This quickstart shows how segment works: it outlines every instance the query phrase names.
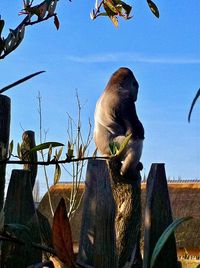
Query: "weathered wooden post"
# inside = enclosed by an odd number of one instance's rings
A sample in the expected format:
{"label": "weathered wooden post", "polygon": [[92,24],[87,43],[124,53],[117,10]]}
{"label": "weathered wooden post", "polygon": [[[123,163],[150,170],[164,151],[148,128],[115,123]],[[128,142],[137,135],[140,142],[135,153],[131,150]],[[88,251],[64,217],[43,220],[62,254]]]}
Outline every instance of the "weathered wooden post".
{"label": "weathered wooden post", "polygon": [[[119,178],[119,173],[117,168],[115,174],[115,162],[111,162],[108,167],[105,161],[99,160],[93,160],[88,162],[88,166],[86,178],[86,189],[84,203],[79,251],[78,258],[78,264],[87,265],[97,268],[119,268],[130,265],[126,267],[134,267],[134,262],[137,257],[141,258],[138,253],[139,249],[140,227],[141,208],[140,197],[140,179],[136,178],[130,181],[123,178]],[[142,267],[142,264],[137,263],[138,267]]]}
{"label": "weathered wooden post", "polygon": [[108,169],[105,161],[97,160],[90,160],[88,162],[86,178],[86,187],[85,191],[83,212],[82,219],[82,223],[80,240],[79,247],[79,253],[77,259],[77,263],[84,265],[88,265],[97,268],[108,268],[117,267],[117,261],[115,239],[114,221],[115,215],[115,209],[114,200],[112,196],[112,192],[110,182]]}
{"label": "weathered wooden post", "polygon": [[[42,255],[42,251],[31,247],[31,240],[34,242],[39,243],[41,242],[40,235],[40,231],[38,219],[32,194],[33,189],[37,173],[37,165],[33,164],[24,164],[24,170],[13,170],[12,173],[9,185],[4,209],[5,213],[5,223],[8,224],[13,223],[18,224],[22,224],[30,228],[30,234],[28,234],[26,230],[15,230],[14,234],[20,239],[26,243],[24,244],[14,244],[11,242],[4,242],[2,248],[2,254],[1,267],[5,267],[9,268],[20,267],[24,268],[31,264],[36,263],[41,261]],[[37,162],[37,152],[31,153],[30,155],[30,151],[35,145],[35,139],[33,131],[24,131],[22,138],[23,140],[21,146],[21,157],[23,161]]]}
{"label": "weathered wooden post", "polygon": [[[0,95],[0,160],[3,160],[7,158],[8,149],[9,145],[10,122],[10,118],[11,102],[10,98],[1,94]],[[7,164],[0,164],[0,211],[3,207],[4,199],[4,197],[5,179],[6,165]]]}
{"label": "weathered wooden post", "polygon": [[[172,222],[172,215],[169,196],[166,177],[165,171],[164,164],[152,164],[148,177],[147,181],[146,194],[145,222],[144,250],[144,268],[149,268],[150,264],[151,256],[156,243],[163,232]],[[174,234],[169,239],[162,250],[156,262],[155,268],[178,268],[177,259],[176,246]]]}
{"label": "weathered wooden post", "polygon": [[120,162],[115,160],[110,159],[108,163],[108,168],[110,175],[111,187],[113,196],[115,203],[116,208],[115,212],[115,227],[116,245],[116,249],[118,261],[118,268],[127,267],[131,267],[142,268],[142,260],[140,252],[140,240],[141,218],[141,178],[140,173],[137,169],[131,177],[126,179],[119,174],[120,166]]}
{"label": "weathered wooden post", "polygon": [[28,232],[25,230],[15,230],[14,232],[17,237],[25,242],[25,245],[21,245],[16,243],[8,242],[4,242],[2,248],[2,259],[1,268],[14,268],[18,267],[22,268],[26,268],[28,265],[36,263],[41,262],[42,254],[41,250],[36,249],[31,246],[31,240],[36,243],[40,243],[40,232],[38,224],[38,220],[32,195],[31,176],[31,172],[26,170],[13,170],[12,173],[8,189],[5,205],[5,223],[8,224],[12,223],[17,224],[21,224],[26,226],[31,230]]}
{"label": "weathered wooden post", "polygon": [[[34,147],[36,146],[35,139],[35,134],[33,131],[29,130],[27,131],[25,131],[22,136],[22,142],[21,146],[22,160],[33,162],[37,162],[37,152],[32,152],[30,155],[30,150]],[[25,164],[24,166],[24,170],[30,170],[31,172],[31,184],[33,190],[37,174],[37,165],[33,164]]]}

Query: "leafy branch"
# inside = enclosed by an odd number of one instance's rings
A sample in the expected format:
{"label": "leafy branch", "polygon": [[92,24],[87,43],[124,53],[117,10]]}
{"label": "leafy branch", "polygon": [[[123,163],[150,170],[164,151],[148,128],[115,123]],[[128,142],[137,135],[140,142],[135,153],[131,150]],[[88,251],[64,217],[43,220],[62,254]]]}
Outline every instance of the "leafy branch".
{"label": "leafy branch", "polygon": [[[54,23],[57,29],[59,29],[59,21],[56,13],[55,12],[58,0],[46,0],[41,3],[38,5],[32,6],[33,0],[32,1],[28,0],[23,0],[24,6],[23,10],[18,14],[21,15],[26,15],[26,16],[23,20],[16,28],[17,29],[10,29],[10,32],[6,38],[3,38],[1,35],[5,24],[4,20],[0,18],[0,59],[3,59],[9,54],[17,48],[22,41],[24,37],[25,33],[25,28],[28,26],[36,24],[49,19],[50,18],[54,17]],[[32,19],[35,18],[36,15],[36,19]]]}
{"label": "leafy branch", "polygon": [[[100,16],[108,16],[116,27],[118,27],[118,17],[121,17],[127,20],[131,19],[132,17],[130,14],[132,10],[132,6],[131,6],[124,2],[120,0],[101,0],[100,2],[97,0],[96,0],[95,5],[95,9],[92,10],[90,14],[91,19],[93,20]],[[150,9],[154,15],[158,18],[159,18],[159,11],[156,5],[153,1],[149,0],[147,0],[147,3]],[[105,10],[101,11],[102,7]]]}
{"label": "leafy branch", "polygon": [[[59,29],[60,23],[56,12],[55,11],[59,0],[45,0],[37,5],[33,6],[33,0],[23,0],[23,8],[19,15],[27,15],[22,21],[15,29],[11,29],[7,37],[6,38],[2,37],[2,32],[5,25],[5,21],[0,17],[0,59],[4,59],[4,58],[18,47],[24,38],[25,34],[25,30],[27,26],[34,25],[47,20],[54,17],[54,23],[57,30]],[[130,14],[133,7],[120,0],[101,0],[100,2],[97,0],[96,1],[95,7],[90,14],[92,20],[93,20],[100,16],[108,16],[116,27],[118,26],[118,17],[121,17],[127,20],[133,17]],[[159,19],[159,11],[157,7],[154,2],[150,0],[146,0],[149,7],[154,15]],[[103,13],[101,10],[103,7]]]}
{"label": "leafy branch", "polygon": [[9,160],[9,158],[2,160],[0,160],[0,165],[3,164],[11,164],[26,165],[24,164],[31,165],[29,164],[34,165],[47,166],[60,164],[64,164],[74,162],[83,161],[87,160],[94,159],[106,160],[111,158],[111,156],[101,156],[103,157],[97,156],[87,156],[89,157],[71,158],[66,157],[66,159],[62,160],[56,160],[53,158],[52,160],[48,161],[40,161],[32,162],[34,161],[16,160]]}

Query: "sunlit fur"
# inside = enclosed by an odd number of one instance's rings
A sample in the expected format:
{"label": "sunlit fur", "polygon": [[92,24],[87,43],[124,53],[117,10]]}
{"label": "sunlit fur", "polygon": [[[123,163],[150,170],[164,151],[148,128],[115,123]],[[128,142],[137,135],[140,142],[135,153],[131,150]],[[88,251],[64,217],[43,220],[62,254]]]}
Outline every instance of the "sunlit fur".
{"label": "sunlit fur", "polygon": [[122,176],[128,177],[132,176],[137,171],[137,167],[141,157],[144,137],[144,129],[137,116],[135,105],[135,101],[137,100],[138,88],[139,86],[131,70],[127,68],[119,68],[111,77],[103,93],[97,102],[96,106],[95,115],[94,140],[99,151],[104,155],[110,155],[109,144],[114,141],[121,144],[125,137],[131,133],[132,133],[132,137],[127,146],[122,156],[122,164],[120,172]]}

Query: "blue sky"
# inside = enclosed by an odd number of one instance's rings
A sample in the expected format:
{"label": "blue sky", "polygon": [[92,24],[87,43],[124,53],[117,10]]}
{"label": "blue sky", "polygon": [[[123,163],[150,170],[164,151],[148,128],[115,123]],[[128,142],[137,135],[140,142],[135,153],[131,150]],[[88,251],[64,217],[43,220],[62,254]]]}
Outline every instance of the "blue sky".
{"label": "blue sky", "polygon": [[[145,0],[129,1],[133,6],[132,19],[127,22],[119,18],[119,27],[115,28],[108,18],[101,17],[94,21],[90,19],[89,14],[94,5],[93,1],[67,1],[59,0],[57,11],[60,22],[60,28],[58,32],[51,20],[27,28],[25,37],[22,43],[15,51],[0,62],[0,88],[28,74],[45,69],[45,73],[7,92],[8,96],[12,99],[12,114],[11,137],[16,143],[21,140],[22,129],[32,129],[39,133],[39,123],[37,99],[38,91],[41,92],[43,105],[43,127],[48,130],[47,140],[52,140],[66,143],[67,137],[66,131],[67,119],[67,111],[75,118],[77,114],[75,92],[77,88],[81,102],[85,103],[82,114],[83,127],[87,130],[87,124],[89,116],[93,124],[93,116],[96,102],[103,90],[111,74],[121,66],[129,67],[134,73],[140,85],[137,107],[138,114],[145,128],[145,139],[142,160],[145,174],[148,174],[151,163],[165,163],[167,176],[176,178],[195,179],[200,177],[200,116],[199,101],[195,107],[190,125],[187,121],[187,115],[192,100],[197,90],[200,86],[200,4],[199,0],[187,1],[155,1],[160,11],[160,20],[152,15]],[[23,18],[17,15],[22,7],[22,1],[12,1],[0,0],[0,13],[6,24],[3,35],[6,36],[9,28],[15,28]],[[67,174],[63,173],[62,180],[67,180]],[[42,184],[43,179],[39,178]],[[40,2],[35,0],[35,4]]]}

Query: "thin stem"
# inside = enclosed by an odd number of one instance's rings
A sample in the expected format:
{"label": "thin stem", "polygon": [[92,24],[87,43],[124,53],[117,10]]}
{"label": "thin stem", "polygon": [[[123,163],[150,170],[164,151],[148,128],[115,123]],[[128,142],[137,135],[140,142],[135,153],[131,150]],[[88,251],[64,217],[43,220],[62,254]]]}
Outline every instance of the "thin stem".
{"label": "thin stem", "polygon": [[[54,212],[53,210],[51,198],[50,191],[49,182],[47,172],[45,164],[43,167],[45,178],[46,183],[47,187],[48,196],[50,209],[52,216],[52,217],[54,216]],[[42,109],[41,96],[39,91],[38,96],[39,113],[39,127],[40,139],[40,143],[42,143]],[[43,162],[45,162],[45,159],[44,154],[42,149],[41,151],[40,151]]]}

